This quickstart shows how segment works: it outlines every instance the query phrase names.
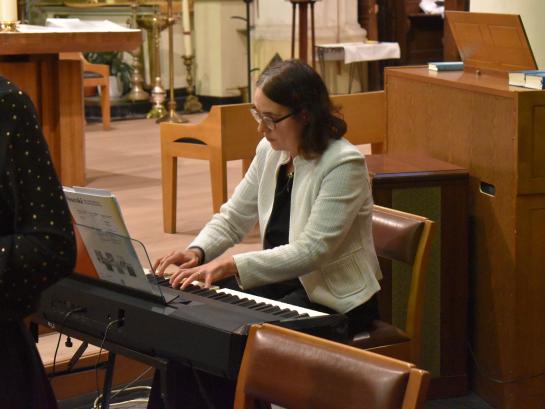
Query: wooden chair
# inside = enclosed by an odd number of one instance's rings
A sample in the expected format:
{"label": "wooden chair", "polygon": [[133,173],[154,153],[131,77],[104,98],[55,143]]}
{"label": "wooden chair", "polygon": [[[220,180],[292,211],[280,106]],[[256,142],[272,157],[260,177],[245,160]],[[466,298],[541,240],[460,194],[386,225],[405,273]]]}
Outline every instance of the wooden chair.
{"label": "wooden chair", "polygon": [[100,88],[101,109],[103,128],[106,130],[110,128],[111,116],[110,108],[109,75],[109,66],[105,64],[92,64],[86,61],[82,53],[78,52],[69,52],[60,54],[60,59],[76,60],[80,60],[82,63],[83,79],[83,88]]}
{"label": "wooden chair", "polygon": [[348,130],[344,137],[354,145],[371,144],[372,153],[377,154],[383,152],[383,146],[386,136],[386,115],[385,94],[383,90],[376,92],[369,92],[341,95],[336,95],[331,97],[334,104],[341,106],[343,116],[348,126]]}
{"label": "wooden chair", "polygon": [[212,193],[213,211],[218,212],[221,205],[227,201],[227,182],[226,161],[243,159],[243,174],[247,170],[253,157],[260,138],[257,131],[257,125],[249,111],[251,103],[229,105],[214,105],[205,119],[200,124],[186,124],[162,123],[160,127],[163,200],[163,215],[164,231],[173,234],[176,230],[177,169],[177,157],[209,160]]}
{"label": "wooden chair", "polygon": [[391,324],[378,320],[373,323],[373,327],[370,331],[357,334],[352,340],[351,345],[396,358],[419,364],[421,355],[421,335],[426,270],[433,226],[434,222],[424,217],[375,205],[372,218],[374,244],[378,256],[386,259],[405,263],[411,266],[411,277],[405,326],[403,330]]}
{"label": "wooden chair", "polygon": [[237,382],[234,409],[254,409],[256,399],[292,409],[415,409],[423,407],[429,382],[429,373],[418,369],[412,364],[302,333],[269,324],[254,324],[250,330]]}
{"label": "wooden chair", "polygon": [[92,64],[88,62],[83,57],[83,84],[84,88],[94,88],[99,87],[101,91],[100,93],[101,103],[101,109],[103,129],[108,130],[110,127],[111,116],[110,107],[109,74],[109,66],[105,64]]}

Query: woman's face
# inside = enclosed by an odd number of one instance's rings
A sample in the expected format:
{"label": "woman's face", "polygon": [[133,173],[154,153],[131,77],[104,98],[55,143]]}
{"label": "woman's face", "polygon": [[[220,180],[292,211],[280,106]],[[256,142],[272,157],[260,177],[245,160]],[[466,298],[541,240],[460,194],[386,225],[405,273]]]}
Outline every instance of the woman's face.
{"label": "woman's face", "polygon": [[[266,138],[270,143],[273,149],[287,151],[294,157],[298,154],[299,145],[304,125],[298,113],[293,113],[291,109],[282,105],[276,103],[268,98],[262,91],[259,86],[255,91],[254,96],[253,107],[259,118],[269,118],[273,121],[266,120],[266,121],[261,120],[258,124],[258,132]],[[265,124],[273,122],[284,117],[287,117],[273,124],[271,129]]]}

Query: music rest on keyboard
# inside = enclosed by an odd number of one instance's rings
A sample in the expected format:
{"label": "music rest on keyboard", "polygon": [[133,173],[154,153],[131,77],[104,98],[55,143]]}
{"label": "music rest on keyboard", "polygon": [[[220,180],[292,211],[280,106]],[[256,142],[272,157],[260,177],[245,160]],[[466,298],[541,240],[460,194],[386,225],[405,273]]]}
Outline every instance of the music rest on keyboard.
{"label": "music rest on keyboard", "polygon": [[[60,281],[44,292],[36,315],[61,331],[60,327],[75,332],[84,340],[86,335],[101,340],[109,323],[119,318],[119,323],[111,326],[107,334],[107,340],[111,343],[150,356],[172,360],[220,375],[234,379],[238,372],[249,326],[255,323],[268,322],[332,339],[339,339],[344,333],[346,323],[344,315],[338,314],[330,315],[281,303],[273,305],[274,301],[262,298],[256,299],[245,293],[222,289],[209,290],[194,286],[184,292],[163,286],[162,291],[179,293],[179,297],[166,306],[139,296],[119,285],[75,274]],[[80,307],[84,311],[68,313]]]}

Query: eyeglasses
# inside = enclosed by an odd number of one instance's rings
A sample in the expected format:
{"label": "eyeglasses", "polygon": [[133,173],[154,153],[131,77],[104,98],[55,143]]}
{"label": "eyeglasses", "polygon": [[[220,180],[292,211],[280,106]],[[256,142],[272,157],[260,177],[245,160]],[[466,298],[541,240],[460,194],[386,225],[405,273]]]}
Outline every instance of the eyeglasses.
{"label": "eyeglasses", "polygon": [[264,115],[259,112],[255,109],[251,107],[250,112],[258,124],[264,123],[262,124],[271,131],[276,128],[276,124],[294,115],[299,111],[295,110],[288,114],[277,119],[273,119],[272,117]]}

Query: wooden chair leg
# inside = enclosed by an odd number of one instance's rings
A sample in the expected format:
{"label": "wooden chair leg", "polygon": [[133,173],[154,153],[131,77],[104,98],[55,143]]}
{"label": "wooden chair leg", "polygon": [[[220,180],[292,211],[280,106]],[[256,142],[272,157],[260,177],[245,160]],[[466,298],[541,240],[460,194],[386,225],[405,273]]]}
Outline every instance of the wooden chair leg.
{"label": "wooden chair leg", "polygon": [[161,162],[162,174],[163,207],[163,217],[164,231],[167,233],[176,233],[176,221],[177,189],[177,157],[163,154]]}
{"label": "wooden chair leg", "polygon": [[106,130],[110,128],[110,119],[111,121],[110,107],[109,86],[104,84],[101,88],[101,109],[102,117],[103,129]]}
{"label": "wooden chair leg", "polygon": [[210,163],[210,171],[212,194],[212,204],[214,213],[218,213],[222,204],[227,201],[227,176],[226,161],[219,155],[215,156],[211,154]]}

